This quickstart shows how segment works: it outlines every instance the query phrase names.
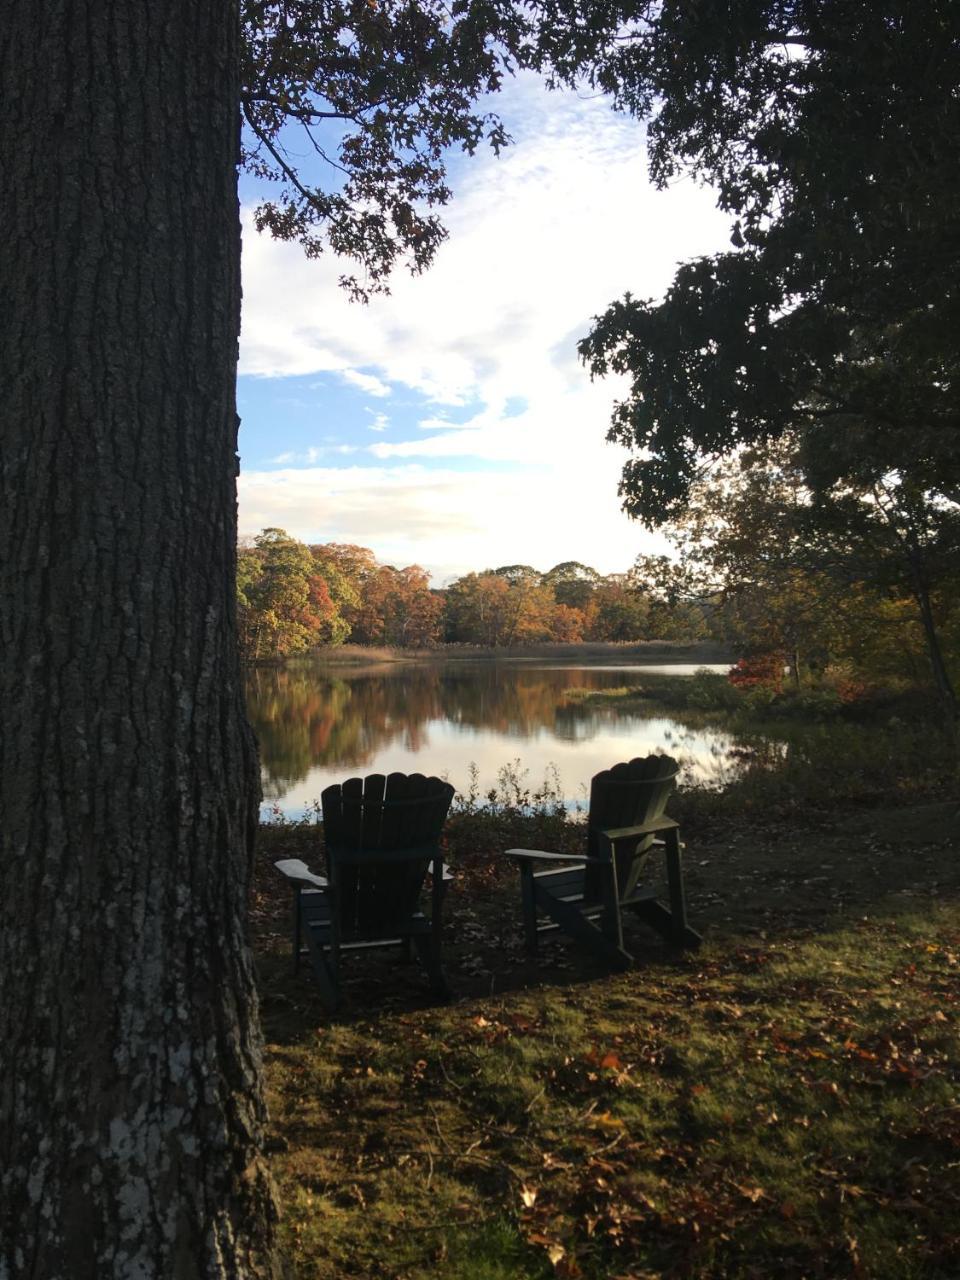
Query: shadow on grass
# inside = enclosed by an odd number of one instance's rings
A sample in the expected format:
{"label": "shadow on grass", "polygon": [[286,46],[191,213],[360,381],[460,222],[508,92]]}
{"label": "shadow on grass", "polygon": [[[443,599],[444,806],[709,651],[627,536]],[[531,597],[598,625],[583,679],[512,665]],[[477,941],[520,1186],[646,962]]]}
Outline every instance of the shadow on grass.
{"label": "shadow on grass", "polygon": [[262,980],[274,1165],[285,1206],[285,1238],[298,1277],[471,1280],[651,1280],[655,1276],[702,1280],[864,1280],[954,1280],[960,1272],[960,982],[960,861],[943,812],[847,813],[805,827],[741,823],[723,838],[691,840],[686,853],[690,917],[707,938],[699,953],[671,952],[639,926],[629,932],[638,967],[610,977],[567,941],[550,941],[536,962],[521,952],[516,872],[489,859],[462,857],[459,879],[448,900],[446,963],[459,998],[447,1006],[432,1005],[423,974],[387,955],[359,959],[348,968],[346,1010],[332,1019],[324,1011],[308,971],[292,978],[287,943],[287,900],[268,860],[291,850],[277,833],[263,850],[254,915]]}
{"label": "shadow on grass", "polygon": [[[667,947],[657,935],[629,916],[624,921],[626,945],[634,956],[636,980],[663,972],[696,972],[703,954],[828,933],[847,923],[954,899],[960,894],[960,860],[955,839],[957,805],[940,804],[909,810],[840,812],[809,826],[742,821],[723,838],[689,841],[684,859],[690,921],[706,936],[704,952],[681,952]],[[544,938],[538,957],[527,957],[520,937],[519,878],[509,862],[488,856],[473,863],[463,856],[445,910],[444,965],[456,1002],[540,988],[588,984],[606,979],[609,970],[562,934]],[[290,1043],[331,1017],[323,1008],[308,964],[294,977],[289,955],[289,897],[271,862],[293,851],[317,866],[320,861],[314,828],[268,829],[260,853],[254,926],[267,1034],[276,1043]],[[418,963],[401,964],[398,947],[346,959],[344,974],[344,1004],[334,1020],[341,1022],[429,1008],[436,1003]]]}

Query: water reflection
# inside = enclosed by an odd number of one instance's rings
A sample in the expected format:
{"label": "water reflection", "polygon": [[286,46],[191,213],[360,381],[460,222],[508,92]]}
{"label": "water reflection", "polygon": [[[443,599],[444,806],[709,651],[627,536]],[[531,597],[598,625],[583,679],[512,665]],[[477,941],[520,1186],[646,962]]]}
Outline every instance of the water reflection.
{"label": "water reflection", "polygon": [[[717,729],[691,729],[665,716],[647,717],[606,705],[587,705],[571,691],[620,688],[649,668],[544,665],[527,661],[515,663],[456,663],[331,670],[310,666],[250,671],[247,686],[248,711],[260,742],[265,801],[292,815],[301,813],[328,783],[358,772],[418,771],[447,775],[459,790],[467,789],[471,763],[477,766],[481,791],[493,786],[499,769],[518,758],[535,786],[555,764],[568,801],[581,799],[590,776],[620,759],[663,748],[684,761],[688,775],[704,782],[721,782],[736,766],[737,745],[731,736]],[[692,669],[672,667],[674,673],[689,673]]]}

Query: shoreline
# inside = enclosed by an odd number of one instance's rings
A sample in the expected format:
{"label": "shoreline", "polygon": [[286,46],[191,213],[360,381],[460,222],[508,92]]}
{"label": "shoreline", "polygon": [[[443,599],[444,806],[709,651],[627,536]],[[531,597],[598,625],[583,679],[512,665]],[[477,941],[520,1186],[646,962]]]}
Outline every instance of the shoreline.
{"label": "shoreline", "polygon": [[259,666],[297,666],[350,667],[395,664],[423,664],[460,661],[561,662],[575,660],[597,665],[640,665],[733,664],[737,658],[729,646],[707,641],[684,643],[659,641],[622,643],[547,643],[498,647],[490,647],[453,644],[426,649],[410,649],[349,645],[298,656],[279,663],[255,664]]}

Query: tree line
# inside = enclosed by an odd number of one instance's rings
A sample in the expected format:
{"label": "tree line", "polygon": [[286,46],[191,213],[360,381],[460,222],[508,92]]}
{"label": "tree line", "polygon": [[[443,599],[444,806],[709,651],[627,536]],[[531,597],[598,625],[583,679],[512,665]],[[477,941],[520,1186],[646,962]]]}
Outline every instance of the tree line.
{"label": "tree line", "polygon": [[427,572],[417,564],[399,568],[378,562],[372,549],[350,544],[305,545],[278,528],[267,528],[238,556],[238,607],[242,648],[248,662],[272,661],[344,643],[421,649],[444,643],[463,643],[495,648],[545,642],[630,641],[649,639],[688,641],[711,636],[712,601],[684,596],[678,589],[675,568],[667,557],[641,556],[627,572],[605,575],[578,561],[565,561],[544,572],[521,563],[466,574],[442,589],[431,587]]}
{"label": "tree line", "polygon": [[565,561],[544,572],[520,563],[466,574],[442,589],[432,587],[423,567],[380,564],[371,548],[335,543],[307,546],[280,529],[264,529],[238,556],[238,602],[242,645],[247,662],[272,661],[345,643],[420,649],[453,642],[494,648],[545,643],[716,640],[753,659],[770,654],[789,667],[794,683],[832,668],[862,682],[927,681],[933,652],[948,674],[960,658],[960,526],[950,505],[908,506],[895,486],[839,489],[829,497],[811,492],[796,456],[796,443],[786,440],[762,450],[749,450],[701,475],[688,491],[684,514],[666,526],[674,548],[672,556],[639,556],[627,572],[604,575],[579,561]]}

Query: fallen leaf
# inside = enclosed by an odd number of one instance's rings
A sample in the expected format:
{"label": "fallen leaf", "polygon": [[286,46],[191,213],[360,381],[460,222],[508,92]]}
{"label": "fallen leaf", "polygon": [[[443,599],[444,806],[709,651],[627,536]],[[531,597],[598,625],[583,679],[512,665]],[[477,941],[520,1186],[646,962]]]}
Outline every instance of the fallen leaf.
{"label": "fallen leaf", "polygon": [[737,1185],[736,1189],[746,1198],[755,1204],[761,1199],[766,1197],[766,1193],[761,1187],[749,1187]]}
{"label": "fallen leaf", "polygon": [[620,1118],[612,1115],[606,1111],[605,1112],[594,1114],[591,1118],[590,1124],[608,1132],[617,1132],[621,1131],[626,1127],[624,1121]]}

